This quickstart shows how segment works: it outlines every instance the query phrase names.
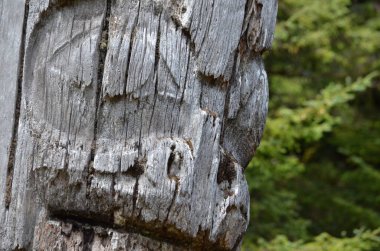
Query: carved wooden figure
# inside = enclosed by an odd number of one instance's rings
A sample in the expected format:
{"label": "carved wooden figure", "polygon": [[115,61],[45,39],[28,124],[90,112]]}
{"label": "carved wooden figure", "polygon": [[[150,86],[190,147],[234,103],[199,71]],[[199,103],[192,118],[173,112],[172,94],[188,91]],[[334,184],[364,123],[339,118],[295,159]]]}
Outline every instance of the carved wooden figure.
{"label": "carved wooden figure", "polygon": [[268,83],[262,60],[261,53],[270,47],[273,37],[277,7],[277,0],[0,0],[0,250],[238,250],[249,219],[249,193],[243,171],[258,146],[264,127],[268,101]]}

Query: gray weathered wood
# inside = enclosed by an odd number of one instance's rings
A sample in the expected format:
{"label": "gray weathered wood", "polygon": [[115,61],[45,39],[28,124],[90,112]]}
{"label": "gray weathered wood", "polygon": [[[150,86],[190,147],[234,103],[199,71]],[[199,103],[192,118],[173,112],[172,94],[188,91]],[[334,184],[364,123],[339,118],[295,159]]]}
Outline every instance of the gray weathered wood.
{"label": "gray weathered wood", "polygon": [[[5,136],[1,138],[0,159],[0,214],[1,218],[0,250],[22,249],[33,250],[193,250],[209,248],[213,250],[233,250],[238,248],[249,221],[249,195],[243,169],[257,149],[264,128],[268,99],[268,82],[261,56],[262,52],[270,47],[273,36],[277,4],[277,0],[180,0],[31,0],[27,2],[5,0],[0,5],[0,11],[14,12],[17,3],[28,10],[23,31],[23,15],[19,15],[14,35],[7,16],[0,16],[0,27],[18,43],[1,38],[0,54],[10,57],[11,64],[7,65],[10,77],[0,68],[0,85],[11,93],[10,97],[0,99],[2,112],[7,119],[0,123],[0,128]],[[18,79],[22,85],[17,96]],[[8,179],[9,192],[3,182]],[[15,108],[18,99],[20,113]]]}
{"label": "gray weathered wood", "polygon": [[[0,242],[4,242],[6,233],[6,223],[8,212],[8,206],[13,175],[14,153],[14,138],[17,137],[17,123],[19,107],[16,107],[19,82],[19,73],[22,68],[22,41],[25,0],[5,0],[0,2]],[[2,248],[2,244],[0,244],[0,249]]]}

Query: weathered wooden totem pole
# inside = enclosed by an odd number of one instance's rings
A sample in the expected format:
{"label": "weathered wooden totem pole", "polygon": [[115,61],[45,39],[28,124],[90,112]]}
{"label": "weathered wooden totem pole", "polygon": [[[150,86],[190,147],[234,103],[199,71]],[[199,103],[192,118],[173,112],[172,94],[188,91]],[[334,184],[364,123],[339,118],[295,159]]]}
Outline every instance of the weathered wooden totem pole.
{"label": "weathered wooden totem pole", "polygon": [[238,250],[249,219],[249,194],[243,170],[253,155],[262,135],[267,111],[268,97],[268,83],[261,56],[270,46],[273,38],[277,7],[277,0],[0,0],[0,250]]}

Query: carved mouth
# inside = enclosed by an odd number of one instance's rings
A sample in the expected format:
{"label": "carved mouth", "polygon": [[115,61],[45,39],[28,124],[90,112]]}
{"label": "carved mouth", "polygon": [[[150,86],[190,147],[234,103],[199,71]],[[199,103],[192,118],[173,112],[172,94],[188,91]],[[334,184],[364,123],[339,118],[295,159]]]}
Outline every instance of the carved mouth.
{"label": "carved mouth", "polygon": [[[174,226],[169,224],[163,225],[157,222],[153,222],[147,223],[131,219],[126,225],[111,224],[101,216],[97,215],[92,215],[88,218],[81,213],[76,214],[72,212],[62,211],[51,211],[49,217],[51,219],[40,228],[43,232],[47,227],[49,232],[53,232],[51,228],[58,230],[59,234],[55,234],[53,238],[64,238],[59,242],[71,242],[68,240],[80,237],[84,250],[98,250],[101,242],[101,247],[106,249],[109,242],[118,242],[122,250],[128,249],[135,250],[130,245],[133,239],[139,239],[140,244],[149,241],[151,246],[153,242],[157,245],[166,245],[177,250],[182,250],[186,249],[191,250],[203,250],[206,248],[212,248],[212,250],[228,250],[220,243],[214,243],[209,240],[209,232],[205,231],[200,232],[194,237],[182,232]],[[118,239],[114,239],[116,235]],[[41,236],[41,233],[36,234]]]}
{"label": "carved mouth", "polygon": [[[43,199],[48,209],[50,219],[55,219],[62,223],[74,225],[80,231],[85,232],[96,227],[124,233],[138,233],[150,238],[164,240],[185,246],[205,245],[203,236],[198,234],[191,236],[170,222],[169,217],[175,207],[177,211],[190,204],[192,189],[191,178],[194,168],[192,153],[189,145],[181,140],[166,139],[154,142],[150,140],[142,144],[150,149],[141,149],[143,153],[134,144],[130,147],[125,147],[119,155],[113,149],[118,146],[113,145],[112,149],[99,149],[94,158],[94,163],[90,163],[88,174],[84,173],[78,174],[78,171],[52,168],[41,168],[36,170],[37,178],[51,177],[43,183],[47,184],[45,195]],[[76,179],[72,177],[83,176],[83,179]]]}
{"label": "carved mouth", "polygon": [[[41,189],[42,200],[49,213],[51,219],[55,219],[62,223],[68,222],[72,224],[89,225],[124,233],[135,233],[155,239],[177,244],[194,249],[198,247],[216,246],[221,248],[234,246],[240,240],[233,233],[224,229],[245,228],[248,221],[248,213],[246,207],[249,201],[247,186],[243,176],[241,166],[223,157],[221,162],[205,167],[200,166],[195,169],[194,155],[198,153],[188,141],[180,139],[165,138],[160,140],[148,138],[142,141],[140,148],[136,148],[133,143],[130,147],[121,147],[116,144],[100,144],[108,147],[98,148],[93,161],[87,169],[81,170],[42,167],[35,169],[37,189]],[[217,172],[221,165],[226,172]],[[233,171],[229,173],[226,166]],[[239,225],[233,226],[234,222]],[[197,180],[197,184],[192,183]]]}
{"label": "carved mouth", "polygon": [[[209,249],[218,251],[229,250],[218,243],[213,243],[208,240],[207,232],[201,233],[198,238],[194,238],[184,235],[179,232],[175,232],[170,228],[163,228],[159,231],[155,230],[153,232],[146,228],[140,227],[131,227],[123,228],[101,224],[94,224],[93,218],[89,220],[76,217],[68,218],[65,214],[64,218],[59,218],[54,215],[52,219],[40,224],[36,229],[34,247],[38,250],[49,250],[52,246],[52,244],[59,245],[61,249],[68,250],[74,250],[76,248],[82,250],[202,250]],[[237,249],[234,246],[233,250]]]}

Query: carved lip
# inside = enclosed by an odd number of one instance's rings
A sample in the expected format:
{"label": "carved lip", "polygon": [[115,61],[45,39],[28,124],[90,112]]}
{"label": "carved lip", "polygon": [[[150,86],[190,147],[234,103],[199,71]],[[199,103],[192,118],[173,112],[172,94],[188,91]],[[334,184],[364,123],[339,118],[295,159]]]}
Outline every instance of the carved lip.
{"label": "carved lip", "polygon": [[37,249],[39,244],[48,242],[50,238],[57,239],[54,243],[72,243],[72,239],[76,240],[76,244],[80,238],[80,245],[85,248],[89,248],[88,250],[99,247],[109,247],[111,243],[113,248],[116,246],[125,250],[137,244],[143,246],[148,243],[162,247],[168,247],[172,250],[204,250],[209,248],[212,250],[231,250],[219,242],[213,242],[209,240],[209,232],[205,231],[199,233],[195,238],[185,234],[169,224],[164,226],[158,226],[153,223],[147,223],[129,224],[123,227],[110,224],[104,222],[100,219],[88,218],[81,216],[70,215],[65,212],[57,212],[49,215],[49,220],[40,224],[35,233],[37,236]]}
{"label": "carved lip", "polygon": [[122,226],[111,224],[100,216],[96,216],[86,217],[82,214],[78,215],[77,213],[65,211],[50,211],[49,220],[58,223],[61,229],[61,234],[68,236],[74,231],[83,233],[84,240],[87,234],[91,236],[91,238],[87,238],[87,243],[82,243],[89,246],[93,243],[94,234],[98,234],[101,238],[105,238],[115,233],[122,234],[136,234],[154,241],[160,242],[164,242],[177,248],[181,248],[183,250],[204,250],[209,248],[218,251],[231,250],[228,248],[223,247],[223,243],[216,243],[209,240],[209,231],[200,231],[196,237],[191,236],[184,233],[171,224],[166,224],[164,225],[153,222],[147,223],[133,220],[126,225]]}

